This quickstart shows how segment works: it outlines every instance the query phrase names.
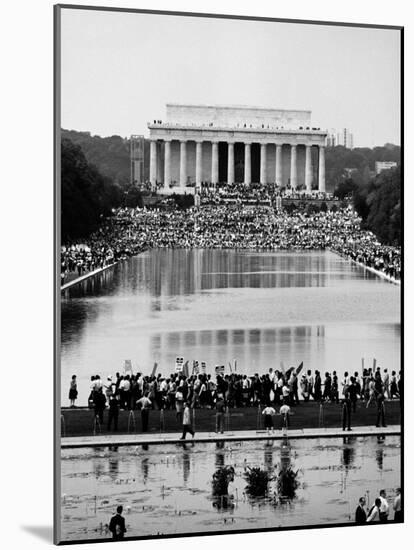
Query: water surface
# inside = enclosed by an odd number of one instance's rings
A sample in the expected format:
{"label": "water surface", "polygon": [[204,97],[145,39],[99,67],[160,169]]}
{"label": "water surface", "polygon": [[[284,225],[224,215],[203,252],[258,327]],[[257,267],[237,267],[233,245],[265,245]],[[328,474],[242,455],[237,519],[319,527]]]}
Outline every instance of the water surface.
{"label": "water surface", "polygon": [[245,374],[264,373],[271,367],[296,365],[303,361],[305,368],[342,372],[361,370],[361,358],[370,367],[375,356],[378,365],[399,371],[400,365],[400,287],[387,282],[363,268],[330,252],[265,252],[230,250],[200,250],[163,249],[149,251],[119,264],[96,277],[66,291],[62,299],[62,403],[66,405],[70,378],[76,373],[79,381],[79,404],[85,404],[88,396],[89,380],[92,374],[107,376],[123,369],[124,359],[131,359],[135,370],[150,374],[154,361],[159,363],[159,372],[166,375],[174,370],[176,356],[207,362],[207,372],[213,372],[214,365],[237,361],[237,371]]}
{"label": "water surface", "polygon": [[[270,499],[251,499],[245,494],[246,482],[243,476],[246,466],[265,468],[273,476],[280,470],[282,458],[282,441],[229,442],[152,446],[69,449],[62,450],[62,539],[67,540],[108,537],[105,527],[118,504],[124,505],[128,536],[191,533],[238,529],[272,528],[352,522],[359,497],[365,496],[371,505],[381,489],[385,489],[391,502],[400,483],[400,437],[382,437],[292,440],[283,451],[284,464],[289,464],[298,474],[299,485],[293,499],[285,499],[278,493],[274,480],[269,487]],[[217,501],[212,498],[211,479],[216,469],[225,465],[232,465],[235,469],[235,479],[229,486],[233,507],[224,509],[217,506]]]}

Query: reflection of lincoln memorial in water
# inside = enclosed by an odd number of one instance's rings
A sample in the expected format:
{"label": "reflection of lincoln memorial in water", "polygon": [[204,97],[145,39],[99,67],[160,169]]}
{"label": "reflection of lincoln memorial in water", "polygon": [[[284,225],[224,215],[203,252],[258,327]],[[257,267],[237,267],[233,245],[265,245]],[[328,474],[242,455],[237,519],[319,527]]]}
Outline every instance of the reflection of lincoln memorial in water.
{"label": "reflection of lincoln memorial in water", "polygon": [[[297,255],[279,257],[269,254],[264,265],[261,257],[259,268],[256,254],[250,255],[231,254],[228,250],[221,254],[217,251],[199,250],[190,254],[191,262],[179,255],[164,250],[160,255],[153,251],[147,259],[150,265],[145,261],[141,263],[142,276],[149,271],[155,276],[151,280],[151,308],[155,314],[175,308],[171,296],[184,298],[200,292],[211,292],[234,288],[246,289],[253,288],[273,288],[313,286],[317,287],[324,286],[329,275],[330,260],[324,255],[304,258],[303,271],[292,272],[292,262],[297,266]],[[215,328],[200,330],[171,330],[152,334],[150,338],[150,354],[165,359],[170,365],[175,354],[206,362],[209,373],[213,364],[231,361],[236,358],[241,372],[254,373],[256,366],[260,373],[271,357],[275,358],[273,363],[269,363],[269,367],[279,368],[280,364],[275,362],[282,357],[295,363],[298,359],[298,348],[306,353],[306,359],[313,355],[324,356],[325,325],[307,325],[295,326],[287,326],[260,328]],[[175,277],[180,269],[185,271],[185,277]],[[170,269],[165,269],[164,261],[169,263]],[[314,271],[310,277],[309,273],[311,267]],[[309,349],[303,351],[303,345]]]}
{"label": "reflection of lincoln memorial in water", "polygon": [[[259,374],[263,374],[263,364],[273,357],[273,362],[269,362],[268,366],[274,369],[280,368],[279,358],[291,359],[292,365],[299,363],[298,350],[305,344],[309,348],[306,352],[307,359],[315,351],[319,356],[323,353],[325,330],[324,326],[314,325],[316,326],[305,326],[283,327],[275,329],[226,329],[161,333],[151,336],[150,349],[153,356],[161,350],[165,353],[171,350],[171,359],[169,363],[173,365],[175,355],[207,362],[208,372],[212,372],[212,366],[219,363],[227,362],[237,358],[241,374],[254,374],[256,366]],[[163,371],[163,375],[169,373]],[[230,372],[227,368],[226,372]]]}

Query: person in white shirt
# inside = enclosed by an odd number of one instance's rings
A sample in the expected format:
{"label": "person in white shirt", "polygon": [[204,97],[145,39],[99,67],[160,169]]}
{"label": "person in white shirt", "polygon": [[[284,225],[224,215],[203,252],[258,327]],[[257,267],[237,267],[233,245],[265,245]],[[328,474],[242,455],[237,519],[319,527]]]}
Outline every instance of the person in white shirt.
{"label": "person in white shirt", "polygon": [[101,380],[99,375],[97,375],[95,376],[95,380],[94,387],[95,391],[97,391],[101,388],[103,388],[103,384],[102,380]]}
{"label": "person in white shirt", "polygon": [[389,400],[390,397],[390,379],[388,371],[388,369],[384,369],[384,376],[383,380],[384,388],[384,393]]}
{"label": "person in white shirt", "polygon": [[344,377],[341,383],[342,387],[342,393],[345,397],[346,392],[347,393],[350,382],[350,378],[348,372],[344,372]]}
{"label": "person in white shirt", "polygon": [[290,406],[285,403],[280,408],[280,414],[282,417],[282,429],[284,428],[288,428],[289,426],[289,419],[290,413],[291,411]]}
{"label": "person in white shirt", "polygon": [[367,522],[380,521],[380,515],[381,499],[377,498],[374,505],[371,509],[369,514],[367,518]]}
{"label": "person in white shirt", "polygon": [[311,370],[308,370],[307,373],[308,391],[310,396],[314,395],[313,394],[314,380]]}
{"label": "person in white shirt", "polygon": [[386,496],[386,492],[384,489],[380,491],[380,498],[381,502],[380,511],[380,521],[382,522],[386,522],[388,521],[389,509],[389,505]]}
{"label": "person in white shirt", "polygon": [[152,406],[152,402],[151,401],[148,397],[148,393],[146,395],[139,399],[138,399],[136,403],[138,407],[141,407],[142,432],[147,432],[148,430],[149,416],[149,412]]}
{"label": "person in white shirt", "polygon": [[190,433],[194,439],[194,437],[195,433],[192,428],[191,425],[191,416],[190,409],[188,403],[184,402],[183,421],[183,430],[181,440],[185,440],[187,432],[188,433]]}
{"label": "person in white shirt", "polygon": [[183,417],[183,410],[184,396],[182,390],[178,388],[175,394],[176,417],[178,423],[181,425]]}
{"label": "person in white shirt", "polygon": [[264,408],[262,415],[264,415],[264,424],[266,429],[268,433],[269,433],[271,429],[273,433],[274,428],[273,423],[273,417],[276,413],[275,409],[269,405]]}
{"label": "person in white shirt", "polygon": [[285,383],[282,388],[282,392],[283,404],[286,405],[288,404],[290,397],[290,390],[287,384]]}

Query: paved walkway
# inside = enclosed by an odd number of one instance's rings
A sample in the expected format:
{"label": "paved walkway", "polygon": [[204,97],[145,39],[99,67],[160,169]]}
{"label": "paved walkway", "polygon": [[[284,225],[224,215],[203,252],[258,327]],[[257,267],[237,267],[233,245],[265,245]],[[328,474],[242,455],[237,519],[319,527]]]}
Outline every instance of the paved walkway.
{"label": "paved walkway", "polygon": [[[119,446],[152,444],[173,444],[180,443],[181,433],[163,433],[157,434],[135,433],[124,435],[104,435],[73,437],[63,437],[61,440],[61,448],[99,447],[106,446]],[[400,435],[401,431],[399,426],[395,425],[383,428],[369,427],[359,427],[353,428],[351,432],[336,428],[305,429],[297,430],[288,430],[287,434],[290,439],[321,438],[374,436],[395,435]],[[283,438],[285,434],[283,430],[279,430],[269,434],[265,431],[235,431],[222,434],[218,434],[214,432],[197,433],[193,441],[191,436],[187,436],[187,441],[192,441],[200,443],[223,441],[246,441],[266,439],[279,440]]]}

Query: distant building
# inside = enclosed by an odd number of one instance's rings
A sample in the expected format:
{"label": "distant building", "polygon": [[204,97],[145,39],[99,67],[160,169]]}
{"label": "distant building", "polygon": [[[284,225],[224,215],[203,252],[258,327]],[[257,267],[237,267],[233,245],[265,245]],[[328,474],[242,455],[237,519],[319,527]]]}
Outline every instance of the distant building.
{"label": "distant building", "polygon": [[349,149],[353,149],[354,145],[354,139],[353,134],[348,128],[344,128],[342,131],[337,133],[336,136],[336,145],[339,145],[345,147]]}
{"label": "distant building", "polygon": [[333,132],[327,134],[327,146],[330,147],[335,147],[336,145],[336,135],[333,130]]}
{"label": "distant building", "polygon": [[334,129],[330,130],[327,136],[327,146],[329,147],[342,146],[353,150],[354,144],[354,140],[353,133],[347,128],[345,128],[341,131],[337,131]]}
{"label": "distant building", "polygon": [[145,179],[144,174],[144,136],[138,135],[132,135],[130,139],[130,145],[131,177],[131,183],[138,185],[143,183]]}
{"label": "distant building", "polygon": [[393,161],[376,161],[375,164],[375,174],[377,175],[383,171],[397,166],[397,162]]}

